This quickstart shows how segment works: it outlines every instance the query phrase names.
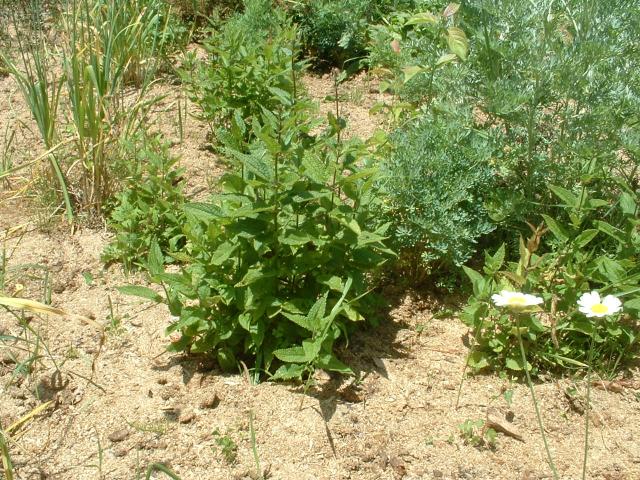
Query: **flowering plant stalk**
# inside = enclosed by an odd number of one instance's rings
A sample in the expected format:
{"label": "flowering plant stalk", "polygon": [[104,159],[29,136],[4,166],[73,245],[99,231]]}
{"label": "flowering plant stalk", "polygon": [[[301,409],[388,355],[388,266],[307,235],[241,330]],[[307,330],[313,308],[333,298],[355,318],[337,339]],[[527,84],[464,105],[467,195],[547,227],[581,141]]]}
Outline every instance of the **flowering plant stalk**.
{"label": "flowering plant stalk", "polygon": [[596,318],[596,324],[590,336],[590,342],[586,383],[585,433],[585,438],[583,464],[582,479],[585,480],[586,476],[589,444],[588,443],[589,436],[590,404],[590,393],[593,355],[594,333],[599,318],[618,313],[622,308],[620,300],[616,297],[612,295],[608,295],[601,299],[598,292],[593,291],[590,293],[584,293],[578,301],[578,310],[588,318]]}
{"label": "flowering plant stalk", "polygon": [[522,367],[524,371],[531,394],[535,410],[539,428],[547,456],[548,462],[553,474],[555,480],[559,479],[558,473],[550,451],[533,385],[529,371],[530,367],[527,361],[524,345],[521,332],[521,316],[527,313],[533,312],[540,309],[536,306],[543,303],[543,299],[533,295],[503,290],[498,294],[492,295],[492,300],[496,306],[509,308],[513,317],[515,318],[515,328],[521,357]]}

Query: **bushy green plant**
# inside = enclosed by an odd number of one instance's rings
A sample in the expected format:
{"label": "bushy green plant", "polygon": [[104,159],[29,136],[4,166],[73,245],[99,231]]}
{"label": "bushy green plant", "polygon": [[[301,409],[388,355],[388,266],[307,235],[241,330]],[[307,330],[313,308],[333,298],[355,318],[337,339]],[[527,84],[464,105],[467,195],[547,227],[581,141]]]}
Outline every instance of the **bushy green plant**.
{"label": "bushy green plant", "polygon": [[376,199],[373,193],[375,169],[358,167],[355,162],[367,160],[368,149],[358,141],[343,143],[339,135],[345,122],[330,114],[328,127],[323,133],[312,135],[319,122],[311,113],[311,104],[282,90],[273,89],[269,103],[277,105],[271,112],[265,108],[251,119],[249,140],[238,149],[233,142],[223,149],[235,170],[222,176],[219,182],[220,193],[213,195],[210,203],[188,204],[184,209],[186,218],[183,231],[187,240],[185,248],[170,255],[184,263],[179,273],[165,273],[160,247],[151,248],[148,264],[151,280],[162,285],[166,293],[164,298],[142,287],[129,287],[126,291],[166,303],[177,320],[167,328],[181,335],[170,347],[173,351],[214,353],[222,369],[234,369],[240,359],[250,361],[256,379],[264,372],[275,373],[273,378],[285,379],[306,377],[315,367],[346,373],[350,370],[335,356],[334,343],[365,318],[369,275],[391,255],[383,243],[387,226],[375,223],[372,206]]}
{"label": "bushy green plant", "polygon": [[427,266],[436,262],[447,265],[461,265],[473,255],[478,239],[495,229],[484,207],[484,201],[494,184],[494,172],[490,162],[492,150],[485,138],[470,129],[462,128],[448,122],[447,118],[431,120],[424,118],[407,124],[390,137],[394,147],[388,159],[382,163],[380,186],[384,201],[383,212],[392,224],[392,240],[411,260]]}
{"label": "bushy green plant", "polygon": [[388,13],[399,8],[408,8],[416,2],[409,0],[345,0],[333,1],[329,0],[313,1],[306,0],[295,4],[292,10],[293,19],[299,26],[304,48],[312,58],[314,64],[322,69],[331,66],[346,67],[348,63],[359,65],[359,61],[365,57],[368,39],[368,30],[370,23],[379,21]]}
{"label": "bushy green plant", "polygon": [[[462,318],[473,330],[476,344],[469,358],[469,365],[477,370],[490,367],[499,370],[505,368],[517,372],[525,368],[518,352],[517,332],[510,316],[495,308],[490,301],[491,295],[503,289],[530,292],[543,298],[547,306],[542,313],[525,313],[518,316],[527,359],[527,368],[535,372],[587,366],[591,337],[594,341],[592,365],[601,372],[611,375],[638,354],[638,330],[637,315],[640,310],[638,287],[640,272],[637,255],[640,244],[638,212],[640,203],[637,194],[620,182],[617,200],[613,203],[592,197],[586,184],[571,191],[553,185],[550,190],[559,199],[564,215],[560,220],[544,215],[545,226],[536,227],[528,241],[520,240],[520,260],[516,263],[505,262],[505,249],[503,245],[494,255],[485,254],[486,262],[482,274],[464,267],[473,284],[473,294]],[[607,317],[593,321],[577,311],[576,303],[581,294],[593,290],[618,296],[623,302],[626,315]],[[544,235],[551,236],[546,245],[542,242]]]}
{"label": "bushy green plant", "polygon": [[[469,65],[474,72],[468,99],[480,110],[484,128],[504,149],[496,158],[501,180],[490,206],[493,218],[513,226],[537,213],[551,213],[555,199],[546,188],[547,184],[572,185],[579,182],[587,164],[594,162],[601,168],[613,172],[619,168],[622,158],[619,152],[630,150],[625,138],[630,130],[637,129],[637,113],[640,103],[639,57],[635,37],[638,26],[638,5],[629,1],[602,2],[590,0],[582,2],[522,2],[515,0],[496,2],[478,0],[467,3],[462,9],[466,29],[474,46]],[[624,156],[628,164],[638,164],[638,156],[634,154]],[[608,200],[606,188],[597,193]]]}
{"label": "bushy green plant", "polygon": [[274,9],[269,0],[247,0],[244,13],[234,16],[222,25],[220,30],[212,34],[205,44],[208,54],[207,61],[185,66],[183,74],[191,98],[200,107],[202,119],[209,124],[212,134],[223,135],[226,131],[239,137],[240,142],[251,132],[242,126],[249,123],[261,113],[263,107],[271,111],[278,105],[273,92],[295,96],[297,86],[292,79],[292,70],[299,73],[305,66],[295,58],[296,30],[288,22],[281,11]]}
{"label": "bushy green plant", "polygon": [[182,191],[183,185],[182,177],[183,169],[176,168],[177,158],[171,157],[168,151],[168,145],[155,136],[140,146],[130,143],[125,153],[129,161],[133,157],[134,170],[127,180],[123,190],[116,196],[108,221],[110,227],[115,233],[115,239],[105,248],[102,258],[105,263],[116,261],[123,263],[125,270],[142,267],[146,261],[151,245],[155,242],[163,252],[176,252],[183,246],[185,238],[181,231],[184,218],[182,207],[185,201]]}
{"label": "bushy green plant", "polygon": [[381,90],[390,92],[403,102],[408,102],[413,105],[432,104],[458,104],[465,97],[464,93],[470,80],[468,68],[465,63],[469,54],[469,43],[464,30],[460,27],[459,4],[435,5],[420,3],[416,8],[397,11],[391,14],[385,22],[370,26],[370,40],[368,47],[367,65],[381,78]]}

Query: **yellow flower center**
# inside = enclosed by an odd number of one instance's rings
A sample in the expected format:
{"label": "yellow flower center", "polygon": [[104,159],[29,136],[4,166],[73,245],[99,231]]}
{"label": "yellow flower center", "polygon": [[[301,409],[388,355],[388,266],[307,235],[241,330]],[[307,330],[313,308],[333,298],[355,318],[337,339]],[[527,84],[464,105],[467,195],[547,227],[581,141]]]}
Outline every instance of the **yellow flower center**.
{"label": "yellow flower center", "polygon": [[511,305],[525,305],[526,301],[525,297],[521,296],[514,296],[510,298],[509,297],[508,304]]}
{"label": "yellow flower center", "polygon": [[608,310],[607,306],[606,306],[601,303],[597,303],[599,304],[594,304],[591,308],[591,312],[598,314],[605,314],[609,311]]}

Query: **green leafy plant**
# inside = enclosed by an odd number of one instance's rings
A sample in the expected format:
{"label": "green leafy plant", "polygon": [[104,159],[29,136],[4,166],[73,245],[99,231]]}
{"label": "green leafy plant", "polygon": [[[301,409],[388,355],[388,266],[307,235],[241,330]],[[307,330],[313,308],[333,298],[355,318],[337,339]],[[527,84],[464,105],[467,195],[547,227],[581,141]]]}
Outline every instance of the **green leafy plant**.
{"label": "green leafy plant", "polygon": [[237,458],[237,454],[238,446],[230,436],[221,434],[217,428],[212,434],[217,447],[227,463],[230,464],[234,464]]}
{"label": "green leafy plant", "polygon": [[461,435],[466,445],[467,444],[476,447],[481,447],[486,446],[492,449],[496,447],[496,442],[497,434],[495,430],[491,428],[487,428],[484,420],[480,419],[476,420],[467,419],[458,426]]}
{"label": "green leafy plant", "polygon": [[[591,196],[585,184],[574,192],[553,185],[550,189],[562,203],[560,207],[568,219],[560,221],[544,215],[546,226],[532,227],[532,237],[520,243],[520,260],[516,263],[505,263],[505,247],[501,247],[494,255],[485,254],[485,266],[482,274],[464,267],[473,284],[474,293],[461,318],[473,329],[476,344],[469,358],[469,364],[475,369],[490,367],[518,372],[526,368],[533,372],[563,368],[583,368],[587,366],[591,337],[593,341],[592,360],[597,371],[612,375],[637,355],[638,326],[631,316],[607,317],[596,323],[585,318],[575,307],[579,295],[587,291],[616,292],[624,299],[624,309],[632,313],[640,308],[637,284],[640,277],[636,255],[640,240],[638,233],[638,196],[621,182],[618,201],[614,204]],[[516,332],[510,317],[496,310],[489,301],[492,294],[501,289],[537,292],[550,307],[546,313],[539,315],[524,315],[519,319],[529,364],[525,365],[518,360]],[[548,231],[553,237],[546,246],[541,240]]]}
{"label": "green leafy plant", "polygon": [[116,196],[108,221],[110,226],[115,232],[115,239],[105,249],[101,259],[107,263],[115,261],[121,262],[127,271],[144,265],[152,242],[156,242],[163,252],[176,251],[185,243],[181,225],[185,219],[181,209],[185,201],[182,191],[183,185],[182,175],[184,169],[176,168],[177,158],[171,157],[168,151],[168,145],[156,137],[144,141],[141,148],[131,141],[125,150],[135,157],[135,170],[127,181],[123,191]]}
{"label": "green leafy plant", "polygon": [[469,82],[469,70],[465,63],[470,53],[470,44],[465,32],[461,27],[458,12],[460,4],[451,3],[437,13],[435,9],[428,11],[424,10],[425,5],[420,5],[416,8],[393,12],[385,22],[370,27],[371,42],[369,42],[367,62],[372,71],[381,79],[380,86],[381,90],[390,92],[403,102],[409,102],[403,108],[409,112],[418,105],[430,106],[435,101],[435,105],[450,104],[442,109],[451,109],[451,105],[458,103]]}
{"label": "green leafy plant", "polygon": [[151,280],[162,285],[165,297],[143,287],[126,287],[122,290],[166,303],[177,320],[168,327],[168,333],[177,332],[181,338],[170,346],[171,350],[214,354],[223,369],[234,369],[242,358],[251,359],[255,381],[264,371],[276,379],[302,378],[316,368],[345,373],[351,372],[335,355],[334,344],[339,338],[345,339],[356,324],[365,320],[367,296],[371,290],[368,277],[392,255],[383,243],[387,227],[375,221],[373,205],[377,202],[373,188],[377,168],[367,167],[369,150],[361,141],[342,141],[343,120],[329,113],[327,129],[313,136],[319,123],[309,102],[281,90],[273,90],[270,100],[278,105],[272,111],[265,108],[251,119],[249,141],[237,149],[234,142],[223,149],[233,170],[219,179],[219,193],[213,195],[210,202],[184,205],[185,248],[169,255],[183,263],[178,274],[165,272],[164,257],[158,244],[152,245],[147,265]]}
{"label": "green leafy plant", "polygon": [[369,24],[379,21],[387,14],[396,9],[412,7],[416,2],[412,0],[346,0],[330,1],[326,0],[316,1],[305,0],[301,2],[296,2],[291,9],[291,14],[295,22],[299,25],[304,49],[311,57],[312,62],[319,68],[325,68],[331,66],[346,68],[349,64],[357,66],[365,56],[368,39]]}
{"label": "green leafy plant", "polygon": [[384,197],[383,212],[392,224],[392,240],[414,270],[421,271],[426,267],[436,271],[439,266],[462,265],[476,252],[478,239],[496,229],[483,204],[493,186],[494,174],[490,161],[492,151],[485,138],[468,129],[449,124],[446,118],[431,121],[426,118],[411,123],[396,132],[391,138],[393,149],[388,158],[382,163],[380,185],[381,193]]}
{"label": "green leafy plant", "polygon": [[218,30],[212,32],[204,46],[208,54],[207,61],[201,62],[193,57],[187,61],[181,73],[191,99],[201,108],[200,118],[207,122],[214,136],[235,135],[242,143],[252,131],[244,127],[260,114],[263,108],[273,111],[280,102],[278,95],[296,95],[295,73],[299,74],[304,68],[304,64],[296,59],[296,31],[285,17],[283,12],[273,8],[271,2],[266,0],[247,0],[244,13],[237,14],[224,23]]}

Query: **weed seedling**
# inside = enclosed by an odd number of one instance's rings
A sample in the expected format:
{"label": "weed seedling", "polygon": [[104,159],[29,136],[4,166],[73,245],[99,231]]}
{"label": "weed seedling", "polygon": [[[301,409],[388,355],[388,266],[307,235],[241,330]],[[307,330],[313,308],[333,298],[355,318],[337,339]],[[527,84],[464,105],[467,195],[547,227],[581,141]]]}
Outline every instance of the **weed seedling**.
{"label": "weed seedling", "polygon": [[212,432],[217,448],[213,448],[214,451],[218,450],[222,455],[226,462],[231,465],[235,463],[237,458],[237,454],[238,446],[230,436],[221,434],[219,430],[217,429]]}

